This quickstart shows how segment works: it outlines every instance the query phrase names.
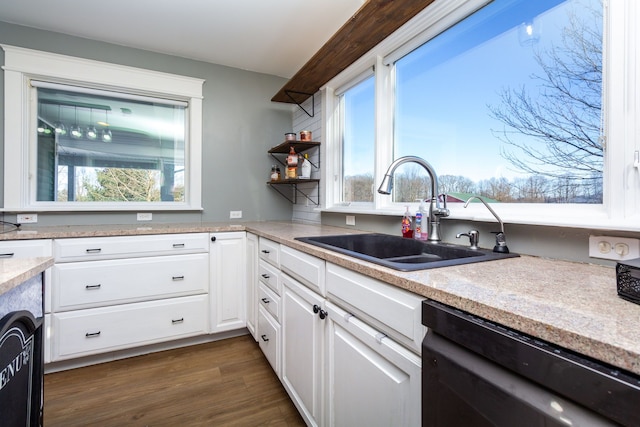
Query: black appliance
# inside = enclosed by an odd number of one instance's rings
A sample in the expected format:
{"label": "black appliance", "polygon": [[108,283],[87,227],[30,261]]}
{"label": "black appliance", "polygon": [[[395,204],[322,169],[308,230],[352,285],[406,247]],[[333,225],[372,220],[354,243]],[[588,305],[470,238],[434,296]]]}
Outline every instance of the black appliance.
{"label": "black appliance", "polygon": [[640,426],[640,377],[502,326],[435,301],[427,300],[423,302],[422,323],[429,328],[422,347],[422,425],[446,427],[457,426],[473,427],[492,426],[604,426],[609,425]]}

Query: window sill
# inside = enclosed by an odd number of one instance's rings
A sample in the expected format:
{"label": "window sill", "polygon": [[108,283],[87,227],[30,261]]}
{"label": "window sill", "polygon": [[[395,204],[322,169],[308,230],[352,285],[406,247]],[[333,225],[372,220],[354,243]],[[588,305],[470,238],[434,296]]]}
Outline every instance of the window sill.
{"label": "window sill", "polygon": [[[601,205],[586,205],[538,206],[533,205],[505,206],[499,208],[492,206],[505,224],[516,224],[540,226],[602,230],[631,231],[636,232],[640,231],[640,218],[636,217],[628,218],[609,218]],[[336,206],[320,209],[320,212],[370,215],[379,216],[391,216],[402,217],[405,210],[404,205],[396,207],[392,206],[376,209],[369,207],[353,205],[349,206]],[[484,206],[475,205],[465,209],[461,203],[447,205],[451,215],[443,220],[461,220],[485,222],[496,222],[496,220]],[[419,205],[415,204],[409,204],[410,212],[414,215]]]}

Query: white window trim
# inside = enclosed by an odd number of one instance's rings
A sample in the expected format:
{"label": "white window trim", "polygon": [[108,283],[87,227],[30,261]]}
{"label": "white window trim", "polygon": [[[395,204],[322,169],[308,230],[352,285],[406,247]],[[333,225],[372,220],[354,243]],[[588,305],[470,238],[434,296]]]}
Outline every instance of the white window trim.
{"label": "white window trim", "polygon": [[[605,112],[605,124],[607,131],[604,200],[602,205],[569,204],[557,205],[529,204],[501,204],[495,209],[505,222],[523,224],[632,231],[640,231],[640,168],[634,166],[634,153],[640,150],[640,64],[640,33],[635,23],[640,21],[640,6],[633,0],[612,1],[604,0],[605,14],[608,19],[604,27],[604,44],[603,85]],[[376,62],[376,144],[381,147],[376,149],[375,182],[379,183],[392,159],[391,146],[393,127],[390,110],[393,103],[392,66],[386,65],[410,51],[484,5],[488,0],[437,0],[431,5],[329,82],[323,88],[323,105],[334,105],[334,88],[344,87],[372,64]],[[323,211],[385,215],[402,215],[405,203],[392,205],[390,197],[374,193],[374,208],[357,205],[344,205],[334,202],[339,195],[329,190],[340,180],[339,170],[332,170],[329,163],[326,171],[332,185],[328,184]],[[496,221],[484,206],[473,205],[466,209],[460,204],[449,204],[452,219]],[[340,155],[330,150],[339,150],[339,140],[332,140],[338,133],[334,127],[340,123],[332,116],[337,110],[334,106],[325,110],[325,134],[327,138],[327,158],[333,159]],[[415,211],[417,203],[410,208]]]}
{"label": "white window trim", "polygon": [[[2,48],[5,52],[4,79],[5,90],[4,175],[4,203],[1,211],[113,211],[152,210],[202,210],[202,171],[201,163],[202,141],[202,87],[205,80],[56,54],[11,46],[2,44]],[[36,106],[31,96],[30,79],[44,80],[56,83],[91,87],[96,89],[122,91],[134,94],[167,98],[188,103],[188,142],[185,162],[189,172],[185,180],[185,202],[132,202],[122,203],[68,202],[36,202],[32,173],[35,160],[35,126],[30,126],[30,121]]]}

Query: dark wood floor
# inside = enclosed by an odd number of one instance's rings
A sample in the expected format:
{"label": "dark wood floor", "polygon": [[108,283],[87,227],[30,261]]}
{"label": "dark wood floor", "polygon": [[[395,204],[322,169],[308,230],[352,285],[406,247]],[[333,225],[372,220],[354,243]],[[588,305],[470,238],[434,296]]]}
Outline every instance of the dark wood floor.
{"label": "dark wood floor", "polygon": [[45,375],[44,394],[44,423],[46,427],[103,426],[305,426],[302,419],[256,343],[248,335],[210,343],[151,354],[93,366]]}

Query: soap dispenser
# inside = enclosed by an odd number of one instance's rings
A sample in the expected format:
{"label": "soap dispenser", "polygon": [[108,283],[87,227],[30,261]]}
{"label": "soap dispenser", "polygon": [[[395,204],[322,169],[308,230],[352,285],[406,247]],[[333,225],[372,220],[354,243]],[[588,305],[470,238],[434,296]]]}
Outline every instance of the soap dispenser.
{"label": "soap dispenser", "polygon": [[428,236],[428,232],[425,220],[428,218],[423,199],[415,199],[420,202],[420,204],[415,216],[415,224],[414,239],[419,240],[426,241]]}

